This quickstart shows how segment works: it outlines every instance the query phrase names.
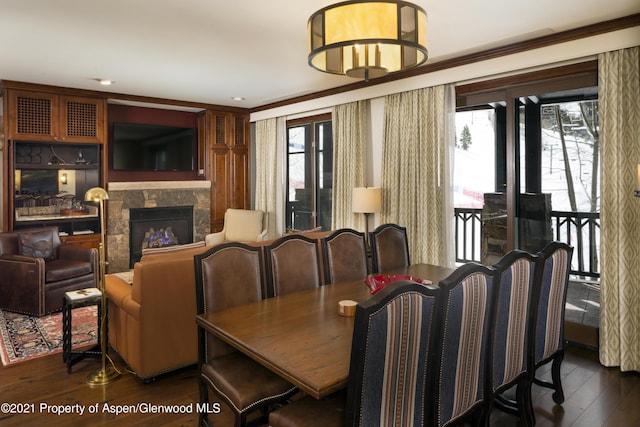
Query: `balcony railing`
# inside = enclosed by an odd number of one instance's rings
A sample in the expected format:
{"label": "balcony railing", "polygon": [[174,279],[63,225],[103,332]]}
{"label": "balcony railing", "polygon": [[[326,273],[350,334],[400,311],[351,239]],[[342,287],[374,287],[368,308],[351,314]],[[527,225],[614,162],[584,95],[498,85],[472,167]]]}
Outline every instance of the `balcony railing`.
{"label": "balcony railing", "polygon": [[[553,239],[564,242],[574,247],[571,273],[582,278],[599,278],[600,242],[600,213],[552,211],[551,216]],[[455,208],[455,253],[457,262],[482,261],[482,224],[481,215],[482,209],[462,208]]]}

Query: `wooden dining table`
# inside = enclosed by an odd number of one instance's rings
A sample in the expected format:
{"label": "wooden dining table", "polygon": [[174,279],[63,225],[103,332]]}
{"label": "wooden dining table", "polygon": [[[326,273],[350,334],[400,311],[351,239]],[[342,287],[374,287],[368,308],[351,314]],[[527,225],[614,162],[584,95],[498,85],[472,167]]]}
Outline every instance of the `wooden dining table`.
{"label": "wooden dining table", "polygon": [[[339,302],[343,300],[364,301],[372,297],[369,289],[365,284],[364,279],[331,284],[312,289],[266,299],[216,312],[195,316],[198,325],[252,359],[276,373],[310,395],[318,399],[346,387],[349,370],[354,318],[339,315]],[[435,285],[451,273],[454,269],[426,264],[416,264],[409,267],[391,272],[387,274],[406,275],[431,281]]]}

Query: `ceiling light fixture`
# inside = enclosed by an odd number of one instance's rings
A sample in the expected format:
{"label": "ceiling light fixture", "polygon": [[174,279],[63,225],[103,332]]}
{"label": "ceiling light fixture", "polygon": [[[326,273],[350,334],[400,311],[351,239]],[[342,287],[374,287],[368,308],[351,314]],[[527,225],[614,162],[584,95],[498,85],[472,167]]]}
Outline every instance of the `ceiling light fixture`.
{"label": "ceiling light fixture", "polygon": [[113,80],[105,79],[95,79],[102,85],[107,86],[111,85],[115,83]]}
{"label": "ceiling light fixture", "polygon": [[308,21],[309,53],[308,60],[310,66],[324,72],[366,79],[379,77],[390,73],[405,70],[421,65],[428,59],[426,44],[426,12],[420,7],[405,1],[396,1],[372,0],[366,1],[356,0],[342,2],[323,8],[311,15]]}

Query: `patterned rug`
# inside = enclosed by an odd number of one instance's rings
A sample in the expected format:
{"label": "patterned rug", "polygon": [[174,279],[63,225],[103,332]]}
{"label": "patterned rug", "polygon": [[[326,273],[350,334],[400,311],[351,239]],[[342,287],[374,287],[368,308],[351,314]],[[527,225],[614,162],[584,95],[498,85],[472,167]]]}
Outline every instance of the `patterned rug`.
{"label": "patterned rug", "polygon": [[[62,313],[58,312],[47,316],[37,317],[0,310],[0,355],[2,362],[5,366],[53,354],[62,352]],[[72,343],[73,347],[89,344],[95,344],[97,340],[97,305],[77,308],[72,310]]]}

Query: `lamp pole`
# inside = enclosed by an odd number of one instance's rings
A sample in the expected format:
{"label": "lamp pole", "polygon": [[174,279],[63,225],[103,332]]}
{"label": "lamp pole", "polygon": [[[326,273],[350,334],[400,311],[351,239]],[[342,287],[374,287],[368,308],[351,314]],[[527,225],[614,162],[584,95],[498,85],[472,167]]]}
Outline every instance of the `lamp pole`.
{"label": "lamp pole", "polygon": [[97,202],[99,206],[100,223],[101,239],[99,247],[99,288],[101,292],[101,310],[100,329],[99,333],[101,353],[101,368],[97,371],[88,375],[86,382],[91,385],[105,385],[115,380],[119,377],[120,373],[110,366],[106,367],[107,347],[107,316],[105,281],[106,262],[105,247],[105,223],[104,206],[105,202],[108,198],[108,194],[103,188],[95,187],[88,190],[85,194],[85,201]]}

